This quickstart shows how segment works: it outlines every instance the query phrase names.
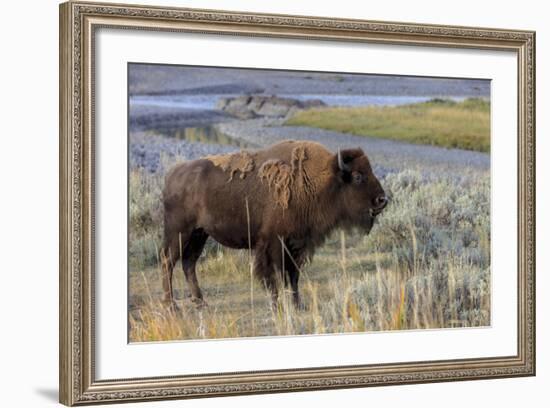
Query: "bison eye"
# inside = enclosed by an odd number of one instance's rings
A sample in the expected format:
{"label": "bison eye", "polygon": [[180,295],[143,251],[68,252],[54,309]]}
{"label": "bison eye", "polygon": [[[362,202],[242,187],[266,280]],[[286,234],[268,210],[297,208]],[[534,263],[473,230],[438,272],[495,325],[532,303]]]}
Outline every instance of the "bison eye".
{"label": "bison eye", "polygon": [[363,180],[363,176],[361,173],[357,172],[353,172],[352,175],[352,180],[354,184],[361,184],[361,183]]}

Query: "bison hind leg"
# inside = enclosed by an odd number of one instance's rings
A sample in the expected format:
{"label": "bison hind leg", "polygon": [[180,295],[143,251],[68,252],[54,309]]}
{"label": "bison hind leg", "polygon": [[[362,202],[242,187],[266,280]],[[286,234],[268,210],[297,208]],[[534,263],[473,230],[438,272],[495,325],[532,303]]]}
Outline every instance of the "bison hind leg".
{"label": "bison hind leg", "polygon": [[173,310],[178,310],[174,300],[173,285],[173,270],[176,263],[180,259],[179,241],[177,236],[166,235],[163,246],[160,251],[160,257],[162,277],[163,297],[163,302]]}
{"label": "bison hind leg", "polygon": [[168,223],[165,218],[165,225],[163,246],[160,251],[161,270],[162,274],[163,300],[165,304],[175,311],[178,309],[174,299],[173,278],[173,270],[177,262],[181,258],[193,232],[193,226],[180,225],[176,227],[174,223]]}
{"label": "bison hind leg", "polygon": [[208,234],[202,229],[194,229],[183,251],[182,258],[182,266],[187,283],[191,292],[192,301],[199,306],[205,305],[202,293],[199,286],[196,274],[196,264],[204,248],[206,242],[208,238]]}

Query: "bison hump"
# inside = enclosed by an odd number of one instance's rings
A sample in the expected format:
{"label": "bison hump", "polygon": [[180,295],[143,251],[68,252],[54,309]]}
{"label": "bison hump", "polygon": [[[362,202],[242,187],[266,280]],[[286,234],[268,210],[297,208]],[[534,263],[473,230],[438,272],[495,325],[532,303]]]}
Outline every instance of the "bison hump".
{"label": "bison hump", "polygon": [[290,157],[290,163],[280,159],[270,159],[265,161],[258,170],[258,175],[262,181],[266,182],[273,195],[274,202],[286,210],[289,206],[289,204],[292,199],[299,201],[305,198],[310,200],[315,191],[309,175],[304,164],[308,157],[306,146],[296,143],[291,152]]}
{"label": "bison hump", "polygon": [[241,179],[246,178],[250,173],[255,172],[260,181],[267,184],[275,203],[283,209],[288,209],[290,204],[293,200],[297,203],[311,199],[326,181],[329,168],[328,164],[331,154],[325,147],[315,142],[295,141],[290,140],[279,143],[268,148],[250,152],[245,150],[241,152],[204,157],[225,172],[230,173],[227,182],[231,182],[237,173]]}
{"label": "bison hump", "polygon": [[228,182],[232,181],[235,174],[240,172],[240,178],[244,179],[248,173],[255,169],[255,162],[253,154],[247,151],[241,151],[241,152],[210,156],[206,156],[205,159],[209,160],[216,166],[221,168],[225,172],[229,172],[229,177]]}

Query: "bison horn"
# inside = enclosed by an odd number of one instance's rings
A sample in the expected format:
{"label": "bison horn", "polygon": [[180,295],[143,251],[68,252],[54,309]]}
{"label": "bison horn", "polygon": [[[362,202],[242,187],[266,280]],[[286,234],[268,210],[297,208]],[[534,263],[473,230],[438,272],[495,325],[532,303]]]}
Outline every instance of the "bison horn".
{"label": "bison horn", "polygon": [[341,171],[349,171],[349,166],[345,164],[342,158],[340,148],[338,148],[337,157],[338,162],[338,166]]}

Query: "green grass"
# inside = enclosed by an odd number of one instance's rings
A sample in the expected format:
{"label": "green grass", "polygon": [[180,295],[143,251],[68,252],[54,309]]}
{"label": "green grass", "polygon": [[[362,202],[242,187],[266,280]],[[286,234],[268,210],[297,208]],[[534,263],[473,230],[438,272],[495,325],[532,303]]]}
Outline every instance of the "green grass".
{"label": "green grass", "polygon": [[393,107],[349,107],[315,108],[296,112],[285,124],[295,126],[306,126],[353,134],[361,136],[368,136],[398,140],[414,143],[486,152],[490,152],[490,103],[484,99],[472,98],[458,103],[450,100],[436,99],[427,102]]}

